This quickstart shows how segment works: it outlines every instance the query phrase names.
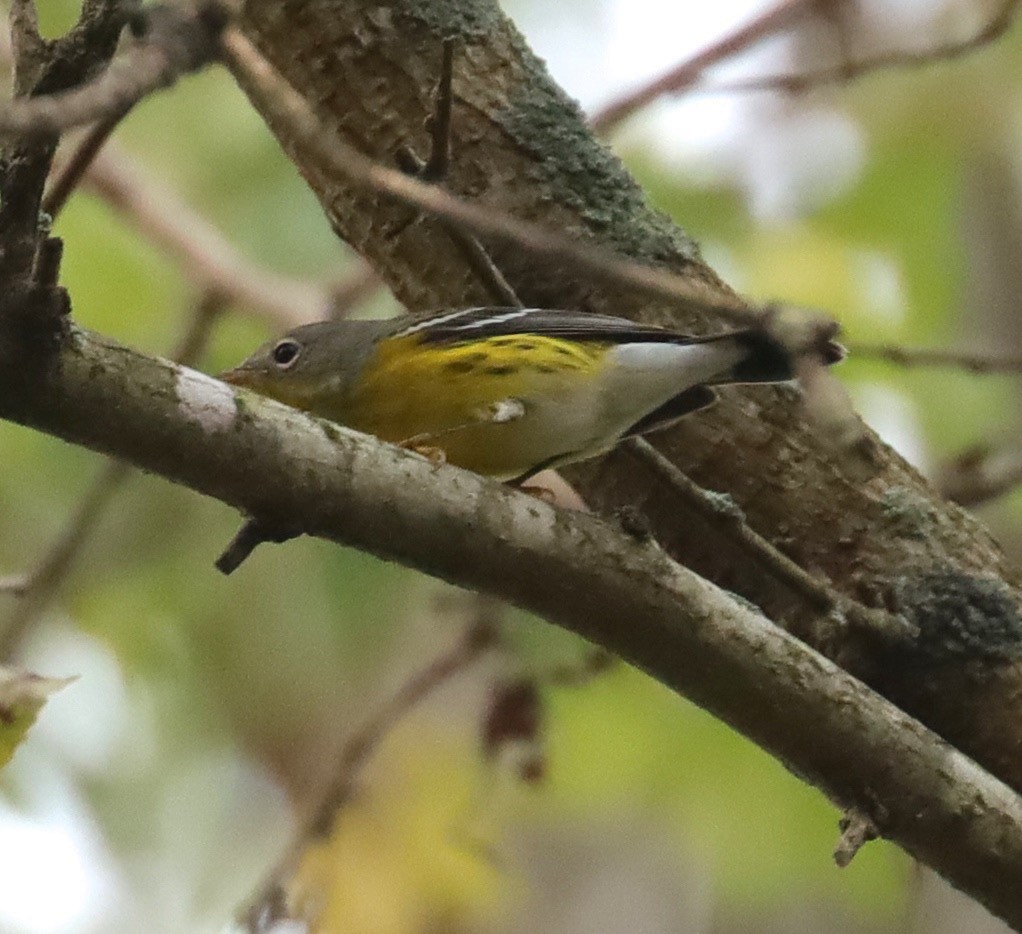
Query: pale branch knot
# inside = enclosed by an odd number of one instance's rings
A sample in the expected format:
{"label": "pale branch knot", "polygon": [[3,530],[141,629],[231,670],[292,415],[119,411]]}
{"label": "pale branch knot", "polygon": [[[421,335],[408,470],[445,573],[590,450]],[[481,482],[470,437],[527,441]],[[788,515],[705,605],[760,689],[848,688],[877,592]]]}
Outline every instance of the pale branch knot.
{"label": "pale branch knot", "polygon": [[878,838],[880,833],[876,824],[873,819],[862,811],[853,808],[846,811],[838,822],[841,833],[832,857],[839,868],[846,868],[862,848],[869,842]]}

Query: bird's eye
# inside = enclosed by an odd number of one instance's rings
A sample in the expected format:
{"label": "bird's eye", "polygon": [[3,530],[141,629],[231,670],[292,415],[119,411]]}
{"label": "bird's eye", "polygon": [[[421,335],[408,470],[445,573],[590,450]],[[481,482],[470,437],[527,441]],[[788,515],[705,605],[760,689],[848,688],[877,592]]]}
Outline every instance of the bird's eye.
{"label": "bird's eye", "polygon": [[272,357],[277,366],[283,369],[291,366],[297,359],[300,353],[301,347],[295,340],[285,339],[277,343],[272,350]]}

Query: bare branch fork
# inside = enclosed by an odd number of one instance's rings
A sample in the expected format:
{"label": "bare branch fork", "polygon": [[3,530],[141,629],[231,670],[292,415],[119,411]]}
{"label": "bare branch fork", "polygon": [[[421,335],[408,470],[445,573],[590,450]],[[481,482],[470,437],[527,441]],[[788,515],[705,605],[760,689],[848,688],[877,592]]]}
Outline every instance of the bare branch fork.
{"label": "bare branch fork", "polygon": [[1007,0],[988,22],[973,35],[961,41],[939,44],[930,49],[918,52],[897,50],[857,60],[845,60],[833,66],[799,73],[772,75],[699,87],[698,82],[709,68],[733,57],[766,38],[790,27],[820,6],[819,0],[783,0],[739,29],[648,83],[600,109],[592,118],[593,131],[605,134],[637,111],[663,96],[695,91],[706,93],[737,93],[755,91],[781,91],[789,93],[804,93],[825,85],[855,81],[876,71],[916,68],[961,57],[1002,37],[1013,24],[1018,15],[1021,0]]}
{"label": "bare branch fork", "polygon": [[860,60],[847,60],[830,67],[824,67],[800,73],[768,76],[718,84],[704,90],[716,93],[730,93],[771,90],[781,90],[790,93],[803,93],[816,87],[847,82],[878,71],[918,68],[940,61],[948,61],[961,58],[984,46],[996,41],[1006,34],[1018,17],[1022,0],[1003,0],[992,16],[978,31],[962,40],[938,44],[932,48],[916,52],[898,49],[880,53]]}
{"label": "bare branch fork", "polygon": [[227,19],[220,5],[210,0],[190,6],[162,4],[147,8],[127,20],[137,40],[133,46],[90,83],[59,92],[14,100],[0,110],[0,134],[24,136],[56,135],[71,128],[95,122],[115,121],[143,97],[156,90],[168,87],[183,75],[199,69],[213,60],[217,53],[216,34]]}
{"label": "bare branch fork", "polygon": [[916,68],[961,57],[1001,38],[1017,19],[1022,0],[1005,0],[986,23],[972,35],[960,41],[939,44],[924,51],[896,50],[855,60],[845,60],[832,66],[799,73],[771,75],[724,83],[702,86],[697,85],[708,69],[736,56],[765,39],[804,21],[823,6],[823,16],[839,17],[841,0],[829,0],[821,5],[820,0],[780,0],[747,23],[656,78],[600,108],[591,118],[591,125],[596,133],[609,133],[624,120],[661,97],[695,91],[703,93],[736,93],[754,91],[782,91],[790,93],[803,93],[825,85],[854,81],[877,71]]}

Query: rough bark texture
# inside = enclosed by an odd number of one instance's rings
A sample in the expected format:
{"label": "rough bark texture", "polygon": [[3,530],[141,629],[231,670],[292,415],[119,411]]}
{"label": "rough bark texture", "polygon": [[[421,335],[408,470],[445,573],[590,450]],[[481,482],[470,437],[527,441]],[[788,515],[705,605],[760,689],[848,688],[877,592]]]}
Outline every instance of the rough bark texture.
{"label": "rough bark texture", "polygon": [[[731,494],[754,527],[804,566],[828,578],[857,600],[905,613],[924,633],[914,651],[892,654],[850,641],[837,625],[809,621],[802,605],[707,524],[686,512],[675,498],[621,453],[576,470],[571,476],[593,506],[607,512],[626,504],[642,508],[661,543],[690,567],[747,597],[843,662],[1017,788],[1022,788],[1022,631],[1016,578],[986,530],[965,512],[939,499],[914,470],[870,435],[854,455],[838,456],[806,418],[791,390],[731,390],[720,404],[655,439],[662,449],[704,486]],[[243,26],[253,41],[342,138],[389,165],[402,142],[426,148],[423,124],[430,108],[444,37],[460,43],[455,65],[454,164],[447,186],[476,200],[685,274],[713,295],[727,288],[701,260],[692,242],[670,220],[646,207],[642,193],[616,159],[588,133],[582,113],[556,86],[493,0],[247,0]],[[486,294],[442,229],[428,220],[406,227],[410,212],[371,193],[357,192],[322,174],[292,147],[282,127],[272,127],[319,196],[338,233],[371,261],[406,305],[418,309],[485,302]],[[686,308],[648,302],[623,289],[596,288],[566,268],[553,268],[520,250],[496,249],[494,258],[525,301],[543,306],[591,309],[703,331],[719,325]]]}

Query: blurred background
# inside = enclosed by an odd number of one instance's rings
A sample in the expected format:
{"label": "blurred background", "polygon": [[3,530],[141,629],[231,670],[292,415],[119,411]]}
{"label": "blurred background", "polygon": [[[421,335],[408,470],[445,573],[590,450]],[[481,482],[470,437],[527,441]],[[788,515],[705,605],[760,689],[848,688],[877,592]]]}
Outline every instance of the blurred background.
{"label": "blurred background", "polygon": [[[229,579],[211,565],[240,522],[232,510],[155,478],[132,474],[116,489],[101,458],[7,423],[0,424],[0,578],[63,568],[68,527],[86,532],[70,566],[20,597],[0,592],[0,626],[17,625],[16,659],[34,672],[78,679],[54,695],[0,780],[0,933],[230,931],[233,911],[257,890],[300,820],[292,802],[314,799],[356,737],[427,664],[452,652],[481,613],[500,615],[501,637],[378,736],[331,837],[306,863],[294,893],[327,930],[369,934],[428,932],[994,932],[1002,928],[885,843],[871,843],[846,870],[835,869],[836,809],[752,745],[640,674],[619,664],[595,675],[586,646],[517,611],[501,611],[421,576],[317,540],[262,547]],[[660,206],[699,240],[710,263],[743,294],[821,307],[842,322],[849,344],[943,347],[1022,358],[1022,163],[1022,29],[959,59],[875,72],[786,94],[775,79],[893,53],[897,61],[967,40],[1014,10],[1002,0],[862,0],[829,5],[707,72],[685,95],[660,100],[607,130],[608,139]],[[145,350],[168,355],[189,328],[209,277],[257,267],[273,297],[217,317],[199,365],[209,373],[227,367],[328,295],[358,295],[356,314],[390,314],[396,305],[333,235],[312,196],[228,76],[212,69],[138,106],[57,223],[77,322]],[[839,370],[864,418],[926,474],[963,492],[1016,556],[1022,548],[1022,498],[1013,492],[1022,458],[1019,375],[899,366],[865,352]],[[503,5],[560,82],[593,113],[784,3],[740,0],[705,3],[652,0],[504,0]],[[530,684],[528,743],[483,742],[488,714],[520,684]],[[79,12],[73,0],[43,0],[39,9],[48,34],[63,32]]]}

